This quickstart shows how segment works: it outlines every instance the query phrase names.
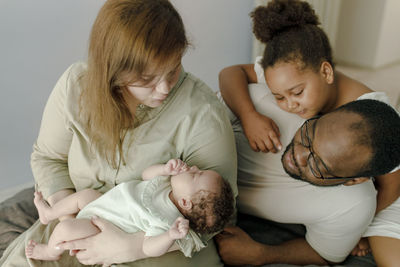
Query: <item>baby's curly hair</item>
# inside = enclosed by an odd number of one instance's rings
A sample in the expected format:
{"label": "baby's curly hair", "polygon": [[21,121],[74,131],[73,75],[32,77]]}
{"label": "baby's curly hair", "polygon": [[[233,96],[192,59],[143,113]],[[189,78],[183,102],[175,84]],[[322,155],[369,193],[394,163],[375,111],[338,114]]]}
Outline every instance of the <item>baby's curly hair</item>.
{"label": "baby's curly hair", "polygon": [[301,69],[309,67],[315,71],[318,71],[322,62],[327,61],[334,67],[331,47],[327,36],[319,26],[320,23],[317,15],[308,2],[296,0],[273,0],[266,6],[258,6],[250,15],[253,20],[253,32],[258,40],[266,44],[266,46],[261,64],[264,69],[271,67],[278,62],[294,62],[299,64]]}
{"label": "baby's curly hair", "polygon": [[217,232],[223,229],[226,224],[231,218],[234,212],[234,199],[231,187],[227,181],[221,177],[221,188],[219,193],[215,193],[207,190],[200,190],[193,195],[191,199],[193,204],[192,209],[184,214],[184,215],[189,221],[190,228],[196,232],[202,234],[208,234]]}

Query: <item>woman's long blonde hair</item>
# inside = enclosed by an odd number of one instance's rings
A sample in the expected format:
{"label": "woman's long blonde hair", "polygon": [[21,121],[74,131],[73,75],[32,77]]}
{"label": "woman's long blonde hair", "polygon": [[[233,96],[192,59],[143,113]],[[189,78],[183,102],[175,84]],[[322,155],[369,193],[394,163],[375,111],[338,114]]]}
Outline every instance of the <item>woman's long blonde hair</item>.
{"label": "woman's long blonde hair", "polygon": [[180,16],[168,0],[108,0],[100,10],[91,31],[88,56],[88,71],[83,77],[83,88],[80,100],[80,111],[86,123],[89,136],[92,144],[113,168],[118,168],[120,161],[124,162],[124,155],[122,148],[126,131],[133,126],[133,119],[121,92],[128,84],[141,79],[143,73],[148,67],[162,68],[173,61],[180,60],[188,45],[182,20]]}

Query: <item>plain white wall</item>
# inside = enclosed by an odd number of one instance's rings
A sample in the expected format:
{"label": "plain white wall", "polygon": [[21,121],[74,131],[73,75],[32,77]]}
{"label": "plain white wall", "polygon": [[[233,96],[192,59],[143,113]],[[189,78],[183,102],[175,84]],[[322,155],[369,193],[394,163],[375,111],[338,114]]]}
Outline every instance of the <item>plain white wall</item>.
{"label": "plain white wall", "polygon": [[349,1],[342,1],[337,35],[336,38],[336,49],[334,55],[335,60],[340,63],[346,63],[361,66],[373,66],[375,61],[375,52],[377,48],[377,42],[380,32],[384,6],[381,1],[369,0],[351,0]]}
{"label": "plain white wall", "polygon": [[336,48],[334,57],[338,62],[368,68],[379,68],[400,61],[400,18],[399,14],[400,8],[400,1],[396,0],[346,0],[342,2],[338,30],[336,38]]}
{"label": "plain white wall", "polygon": [[376,57],[375,62],[375,66],[383,66],[400,60],[400,18],[399,14],[400,10],[400,0],[386,0],[384,9],[383,14],[383,22],[382,20],[380,35],[378,39],[378,44]]}
{"label": "plain white wall", "polygon": [[[49,95],[56,81],[66,68],[75,61],[85,59],[90,28],[98,11],[105,0],[64,0],[60,1],[48,0],[1,0],[0,5],[0,150],[0,190],[6,188],[33,181],[30,166],[30,154],[38,133],[43,109]],[[183,60],[185,69],[195,74],[209,84],[212,89],[217,90],[217,77],[219,70],[228,65],[251,62],[251,23],[248,13],[253,9],[253,1],[233,0],[171,0],[181,14],[194,49],[189,49]]]}

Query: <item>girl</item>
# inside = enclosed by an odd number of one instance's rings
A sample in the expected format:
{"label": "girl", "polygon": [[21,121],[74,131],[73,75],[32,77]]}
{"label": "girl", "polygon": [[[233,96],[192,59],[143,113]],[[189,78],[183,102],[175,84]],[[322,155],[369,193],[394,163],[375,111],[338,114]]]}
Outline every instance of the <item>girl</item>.
{"label": "girl", "polygon": [[[257,58],[255,64],[239,65],[229,67],[222,70],[219,76],[221,94],[225,102],[241,121],[243,129],[253,150],[266,152],[270,151],[276,153],[282,146],[279,140],[279,130],[277,126],[271,119],[260,114],[255,109],[248,92],[247,83],[265,83],[274,96],[279,107],[287,112],[294,113],[305,119],[321,114],[325,114],[350,101],[369,98],[388,102],[387,96],[383,93],[373,91],[361,83],[335,70],[329,40],[319,25],[318,17],[308,3],[299,1],[275,0],[265,6],[257,7],[251,15],[253,19],[253,31],[258,39],[266,44],[263,57]],[[379,222],[389,222],[400,215],[399,211],[391,211],[389,209],[400,210],[400,171],[393,172],[376,178],[376,186],[378,191],[376,212],[384,211],[376,216],[376,221],[381,215],[386,217]],[[397,225],[398,232],[383,233],[379,237],[379,231],[368,231],[367,235],[373,235],[369,239],[375,258],[379,265],[389,261],[393,263],[400,260],[394,258],[400,248],[400,225]],[[353,250],[353,254],[364,255],[369,251],[365,241]]]}

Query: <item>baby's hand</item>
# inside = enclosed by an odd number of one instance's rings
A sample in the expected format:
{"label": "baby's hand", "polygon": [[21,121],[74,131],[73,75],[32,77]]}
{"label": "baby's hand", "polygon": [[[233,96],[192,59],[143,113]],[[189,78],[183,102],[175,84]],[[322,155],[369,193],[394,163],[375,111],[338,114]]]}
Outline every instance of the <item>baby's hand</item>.
{"label": "baby's hand", "polygon": [[167,175],[175,175],[188,171],[189,168],[186,163],[179,159],[170,159],[165,165],[164,169]]}
{"label": "baby's hand", "polygon": [[170,229],[169,230],[169,235],[171,239],[175,240],[184,238],[187,234],[189,230],[189,220],[185,219],[182,217],[178,217],[172,225]]}
{"label": "baby's hand", "polygon": [[279,129],[273,120],[257,112],[247,114],[247,116],[243,117],[241,122],[243,127],[244,132],[247,138],[252,149],[257,152],[261,151],[265,153],[270,152],[275,153],[282,149],[282,145],[279,139],[280,135]]}

